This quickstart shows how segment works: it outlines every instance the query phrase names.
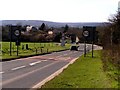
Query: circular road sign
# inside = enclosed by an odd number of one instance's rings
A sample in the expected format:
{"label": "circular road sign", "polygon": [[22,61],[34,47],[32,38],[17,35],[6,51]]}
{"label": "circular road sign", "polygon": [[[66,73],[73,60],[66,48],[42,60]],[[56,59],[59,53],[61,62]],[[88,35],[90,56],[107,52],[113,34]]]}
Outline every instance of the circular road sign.
{"label": "circular road sign", "polygon": [[20,34],[19,30],[15,30],[15,32],[14,32],[16,36],[19,36]]}
{"label": "circular road sign", "polygon": [[83,31],[83,33],[84,37],[88,37],[89,35],[89,31]]}

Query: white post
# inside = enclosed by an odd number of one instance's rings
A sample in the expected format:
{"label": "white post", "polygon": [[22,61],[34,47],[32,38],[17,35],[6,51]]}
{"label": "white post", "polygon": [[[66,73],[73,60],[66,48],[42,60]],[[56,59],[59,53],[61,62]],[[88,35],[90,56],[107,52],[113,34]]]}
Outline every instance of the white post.
{"label": "white post", "polygon": [[65,46],[65,34],[63,32],[62,35],[61,46]]}
{"label": "white post", "polygon": [[118,12],[120,12],[120,0],[118,3]]}

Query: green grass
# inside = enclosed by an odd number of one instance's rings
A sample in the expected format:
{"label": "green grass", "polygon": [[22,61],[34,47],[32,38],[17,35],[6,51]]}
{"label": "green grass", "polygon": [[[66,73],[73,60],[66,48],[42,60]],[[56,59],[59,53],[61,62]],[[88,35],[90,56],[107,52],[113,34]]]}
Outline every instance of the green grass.
{"label": "green grass", "polygon": [[59,75],[55,78],[48,82],[44,85],[43,84],[42,88],[116,88],[118,87],[113,87],[112,82],[111,80],[110,82],[110,77],[108,76],[107,75],[103,70],[103,63],[102,63],[100,55],[101,51],[94,51],[94,58],[91,58],[91,53],[89,53],[88,52],[87,57],[84,58],[82,55],[75,63],[71,65],[66,69]]}
{"label": "green grass", "polygon": [[[120,58],[116,55],[118,54],[115,54],[116,53],[112,51],[112,53],[111,52],[111,50],[103,50],[102,53],[103,58],[102,56],[103,66],[103,68],[106,73],[108,74],[106,75],[110,77],[110,81],[112,82],[112,87],[116,87],[120,88],[120,77],[119,79],[120,75],[120,71],[119,62],[116,60],[120,60]],[[113,52],[114,54],[113,56],[112,54]]]}
{"label": "green grass", "polygon": [[117,67],[110,62],[107,62],[107,69],[105,71],[107,74],[109,78],[110,76],[110,80],[112,84],[112,87],[119,87],[120,89],[120,83],[118,82],[119,80],[118,76],[119,78],[120,75],[120,70],[119,72],[120,68],[118,67]]}
{"label": "green grass", "polygon": [[[19,47],[19,56],[16,55],[17,49],[16,44],[15,46],[15,42],[12,42],[12,56],[10,56],[10,51],[9,46],[10,48],[10,43],[8,42],[2,42],[2,59],[3,59],[18,58],[24,56],[34,55],[39,54],[50,52],[63,50],[68,49],[70,48],[70,44],[66,44],[66,46],[65,47],[61,47],[61,46],[57,44],[59,43],[31,43],[25,42],[27,43],[24,42],[23,41]],[[29,50],[26,50],[26,44],[28,44]],[[24,44],[24,49],[22,49],[22,47]],[[41,47],[43,47],[42,49],[42,53],[41,51]],[[37,48],[37,53],[36,51]]]}

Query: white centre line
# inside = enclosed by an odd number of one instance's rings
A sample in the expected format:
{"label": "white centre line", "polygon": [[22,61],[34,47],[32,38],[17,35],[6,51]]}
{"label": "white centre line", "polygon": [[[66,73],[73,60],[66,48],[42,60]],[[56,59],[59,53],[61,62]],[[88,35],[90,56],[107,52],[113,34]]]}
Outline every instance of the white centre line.
{"label": "white centre line", "polygon": [[48,58],[51,59],[55,59],[53,58]]}
{"label": "white centre line", "polygon": [[5,72],[0,72],[0,74],[3,74]]}
{"label": "white centre line", "polygon": [[31,63],[28,65],[32,66],[36,64],[41,63],[43,61],[38,61],[36,62]]}
{"label": "white centre line", "polygon": [[49,61],[47,60],[42,60],[45,61]]}
{"label": "white centre line", "polygon": [[2,84],[0,81],[0,84],[5,85],[11,83],[15,81],[20,80],[20,79],[25,77],[38,71],[40,71],[51,66],[56,64],[57,63],[59,62],[54,62],[49,64],[48,64],[40,68],[37,68],[29,72],[25,73],[23,73],[23,74],[16,77],[14,77],[5,81],[2,81]]}
{"label": "white centre line", "polygon": [[21,67],[17,67],[12,69],[11,70],[15,71],[13,70],[17,70],[25,67],[27,66],[19,66]]}

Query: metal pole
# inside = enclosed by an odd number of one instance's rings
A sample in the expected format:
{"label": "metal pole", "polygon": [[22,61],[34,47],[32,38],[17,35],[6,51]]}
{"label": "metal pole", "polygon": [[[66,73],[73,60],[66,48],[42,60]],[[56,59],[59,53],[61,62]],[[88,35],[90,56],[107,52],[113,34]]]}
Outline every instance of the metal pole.
{"label": "metal pole", "polygon": [[18,44],[17,46],[17,57],[18,55]]}
{"label": "metal pole", "polygon": [[92,31],[93,36],[92,39],[92,59],[93,57],[93,47],[95,35],[94,28],[93,26]]}
{"label": "metal pole", "polygon": [[92,43],[92,59],[94,57],[93,54],[93,40]]}
{"label": "metal pole", "polygon": [[12,56],[11,50],[12,46],[12,34],[11,25],[9,26],[10,36],[10,56]]}
{"label": "metal pole", "polygon": [[18,54],[19,50],[18,52],[19,46],[19,37],[17,37],[17,57],[18,55]]}
{"label": "metal pole", "polygon": [[84,57],[86,57],[86,39],[84,42]]}

